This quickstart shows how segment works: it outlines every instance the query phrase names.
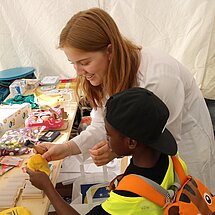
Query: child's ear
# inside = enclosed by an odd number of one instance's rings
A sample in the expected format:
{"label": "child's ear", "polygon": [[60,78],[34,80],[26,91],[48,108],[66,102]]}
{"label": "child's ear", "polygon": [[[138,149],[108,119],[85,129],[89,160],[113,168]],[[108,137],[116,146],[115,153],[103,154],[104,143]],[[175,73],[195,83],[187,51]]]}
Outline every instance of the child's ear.
{"label": "child's ear", "polygon": [[129,144],[128,145],[129,149],[133,150],[134,149],[135,149],[137,145],[137,141],[129,138]]}

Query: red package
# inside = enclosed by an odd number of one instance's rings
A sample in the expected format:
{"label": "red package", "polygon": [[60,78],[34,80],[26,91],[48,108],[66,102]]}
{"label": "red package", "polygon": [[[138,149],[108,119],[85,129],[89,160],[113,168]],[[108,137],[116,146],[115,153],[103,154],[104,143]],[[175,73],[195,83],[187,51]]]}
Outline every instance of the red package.
{"label": "red package", "polygon": [[63,112],[61,108],[50,108],[46,110],[42,110],[40,109],[36,111],[31,112],[25,122],[26,127],[32,127],[41,126],[45,126],[45,130],[52,130],[59,129],[64,125]]}

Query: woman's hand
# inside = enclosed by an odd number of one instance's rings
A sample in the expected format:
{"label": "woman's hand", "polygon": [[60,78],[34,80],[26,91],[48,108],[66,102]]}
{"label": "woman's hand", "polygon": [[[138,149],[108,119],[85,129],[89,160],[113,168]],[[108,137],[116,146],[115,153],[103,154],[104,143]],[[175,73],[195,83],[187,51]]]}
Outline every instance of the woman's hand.
{"label": "woman's hand", "polygon": [[42,154],[42,157],[46,159],[49,163],[49,161],[58,160],[62,159],[66,157],[68,152],[67,145],[61,144],[42,143],[36,146],[38,147],[34,149],[36,150],[34,151],[38,151],[38,148],[41,148],[46,152]]}
{"label": "woman's hand", "polygon": [[41,156],[44,158],[49,162],[50,161],[58,160],[63,159],[68,156],[73,155],[79,154],[80,152],[80,150],[76,144],[72,141],[69,141],[71,142],[67,142],[62,144],[60,144],[42,143],[36,146],[38,147],[42,147],[42,149],[46,152]]}
{"label": "woman's hand", "polygon": [[89,151],[90,155],[92,158],[94,162],[97,166],[101,166],[106,164],[110,162],[112,160],[118,156],[113,152],[111,150],[108,145],[108,141],[104,140],[97,144],[91,149]]}
{"label": "woman's hand", "polygon": [[32,184],[33,185],[39,189],[42,190],[49,189],[51,185],[52,186],[53,186],[50,180],[48,175],[43,172],[39,171],[33,171],[28,168],[26,168],[26,172],[29,174],[30,180]]}

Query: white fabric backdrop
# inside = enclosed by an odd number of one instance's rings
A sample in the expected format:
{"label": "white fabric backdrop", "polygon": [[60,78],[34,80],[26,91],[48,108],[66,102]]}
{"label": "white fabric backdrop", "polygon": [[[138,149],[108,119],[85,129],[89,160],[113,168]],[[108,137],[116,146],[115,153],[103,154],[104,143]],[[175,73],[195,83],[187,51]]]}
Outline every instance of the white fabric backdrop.
{"label": "white fabric backdrop", "polygon": [[50,74],[59,75],[64,78],[67,77],[75,77],[75,72],[73,68],[69,63],[61,50],[57,49],[59,35],[61,30],[72,15],[77,12],[92,7],[99,7],[105,9],[114,19],[117,23],[122,33],[129,38],[144,46],[150,46],[162,49],[169,53],[188,67],[196,79],[198,84],[206,98],[215,99],[215,0],[163,0],[159,1],[155,0],[64,0],[0,0],[0,70],[21,66],[35,66],[39,78]]}

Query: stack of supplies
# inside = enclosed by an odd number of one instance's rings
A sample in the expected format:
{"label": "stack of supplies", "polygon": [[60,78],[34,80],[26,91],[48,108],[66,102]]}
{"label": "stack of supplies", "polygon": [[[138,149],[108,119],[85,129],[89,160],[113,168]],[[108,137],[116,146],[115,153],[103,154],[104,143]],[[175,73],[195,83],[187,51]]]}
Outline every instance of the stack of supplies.
{"label": "stack of supplies", "polygon": [[32,185],[31,182],[27,180],[25,186],[21,195],[22,199],[34,199],[43,198],[44,196],[44,192],[41,190],[40,190]]}
{"label": "stack of supplies", "polygon": [[60,88],[58,89],[70,89],[68,88],[72,89],[70,88],[74,89],[76,86],[76,79],[72,78],[73,79],[61,79],[58,87]]}
{"label": "stack of supplies", "polygon": [[20,192],[24,187],[25,183],[25,181],[28,177],[28,174],[24,173],[19,174],[15,175],[12,178],[12,176],[8,178],[7,179],[6,183],[1,184],[0,191],[1,189],[0,202],[0,210],[1,210],[13,207],[15,206]]}

